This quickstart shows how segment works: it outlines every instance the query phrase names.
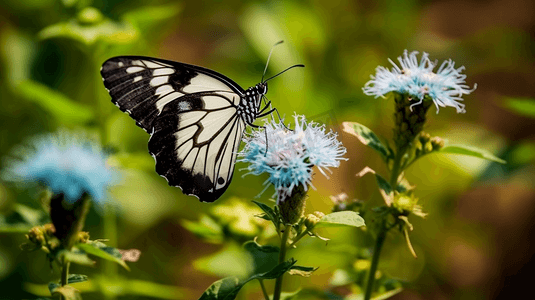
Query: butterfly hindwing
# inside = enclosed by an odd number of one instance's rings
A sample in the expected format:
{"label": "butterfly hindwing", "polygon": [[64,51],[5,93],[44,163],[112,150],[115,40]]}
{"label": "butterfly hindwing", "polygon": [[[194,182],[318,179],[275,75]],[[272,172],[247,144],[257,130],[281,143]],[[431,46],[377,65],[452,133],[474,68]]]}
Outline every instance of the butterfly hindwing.
{"label": "butterfly hindwing", "polygon": [[137,123],[142,128],[151,134],[149,145],[149,151],[156,160],[156,171],[168,180],[170,185],[182,187],[184,193],[197,196],[203,202],[214,202],[227,188],[232,178],[236,156],[245,126],[243,119],[237,113],[237,109],[244,94],[244,90],[230,79],[219,73],[200,67],[169,61],[145,57],[137,57],[123,56],[110,59],[103,64],[101,71],[105,86],[112,97],[112,101],[123,111],[128,113]]}
{"label": "butterfly hindwing", "polygon": [[227,188],[232,178],[236,156],[245,125],[242,119],[237,116],[235,106],[229,102],[226,107],[216,109],[196,110],[184,105],[184,101],[200,105],[218,98],[227,100],[225,93],[199,93],[185,96],[181,100],[169,103],[155,120],[152,134],[149,143],[149,151],[155,158],[157,172],[168,180],[170,185],[181,187],[184,193],[198,196],[202,201],[211,202],[219,198]]}

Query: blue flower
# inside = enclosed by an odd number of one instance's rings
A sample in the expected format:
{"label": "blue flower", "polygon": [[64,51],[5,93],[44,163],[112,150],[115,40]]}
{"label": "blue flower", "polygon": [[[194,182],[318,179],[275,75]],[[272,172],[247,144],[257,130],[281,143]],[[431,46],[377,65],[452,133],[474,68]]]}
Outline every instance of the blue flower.
{"label": "blue flower", "polygon": [[250,174],[259,175],[266,172],[269,176],[265,184],[271,183],[275,188],[278,202],[292,194],[293,188],[302,185],[306,191],[312,180],[312,167],[317,166],[321,173],[328,177],[326,172],[329,167],[338,167],[341,160],[346,160],[342,157],[347,151],[337,139],[337,134],[331,131],[326,133],[325,126],[313,122],[307,123],[305,116],[294,116],[295,128],[291,131],[286,128],[282,122],[270,122],[265,124],[265,129],[255,131],[246,137],[246,145],[239,155],[241,161],[249,163],[247,169]]}
{"label": "blue flower", "polygon": [[401,68],[389,59],[390,63],[394,66],[390,71],[386,68],[381,66],[377,67],[375,76],[371,76],[372,80],[368,81],[363,89],[365,95],[374,95],[376,98],[381,97],[390,92],[396,92],[400,94],[409,94],[420,101],[410,106],[421,104],[427,95],[434,103],[437,108],[437,114],[439,108],[448,106],[455,107],[458,113],[465,113],[465,105],[461,103],[463,95],[469,94],[475,90],[476,84],[472,90],[465,82],[466,75],[461,74],[465,67],[454,68],[455,63],[451,59],[443,62],[436,73],[432,72],[438,62],[431,62],[428,57],[428,53],[424,52],[419,62],[417,59],[417,51],[409,53],[405,50],[403,56],[398,58]]}
{"label": "blue flower", "polygon": [[22,147],[17,155],[23,159],[10,161],[4,178],[11,181],[27,183],[38,182],[45,185],[55,194],[63,194],[66,201],[70,203],[76,202],[84,193],[88,193],[97,204],[103,202],[109,185],[117,178],[115,172],[107,166],[105,156],[99,147],[82,138],[71,133],[63,132],[57,134],[51,134],[39,137],[33,140],[28,147]]}

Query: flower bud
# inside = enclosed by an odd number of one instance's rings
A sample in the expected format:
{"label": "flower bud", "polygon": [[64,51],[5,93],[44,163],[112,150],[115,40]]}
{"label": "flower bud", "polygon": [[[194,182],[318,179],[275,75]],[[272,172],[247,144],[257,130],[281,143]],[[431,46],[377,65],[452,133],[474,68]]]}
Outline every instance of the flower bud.
{"label": "flower bud", "polygon": [[300,185],[293,188],[292,195],[286,198],[279,202],[281,216],[285,224],[296,224],[303,217],[306,204],[306,192],[304,187]]}
{"label": "flower bud", "polygon": [[82,243],[87,243],[89,240],[89,236],[90,238],[89,232],[81,231],[78,234],[77,238],[77,242]]}
{"label": "flower bud", "polygon": [[26,236],[27,239],[31,242],[39,246],[43,245],[45,241],[44,234],[44,233],[41,226],[37,226],[30,229],[28,234]]}
{"label": "flower bud", "polygon": [[425,146],[425,153],[429,153],[433,151],[433,146],[431,142],[430,141],[426,143]]}
{"label": "flower bud", "polygon": [[444,147],[444,140],[439,137],[433,137],[431,140],[431,141],[433,148],[434,151],[437,151]]}
{"label": "flower bud", "polygon": [[312,230],[314,227],[321,219],[316,216],[317,215],[312,214],[308,214],[305,219],[304,222],[304,224],[308,230]]}

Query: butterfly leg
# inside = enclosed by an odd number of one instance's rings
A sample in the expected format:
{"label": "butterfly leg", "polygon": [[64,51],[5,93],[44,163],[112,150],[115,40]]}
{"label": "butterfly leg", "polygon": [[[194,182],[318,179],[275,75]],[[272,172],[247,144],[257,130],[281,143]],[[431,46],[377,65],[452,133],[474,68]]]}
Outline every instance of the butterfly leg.
{"label": "butterfly leg", "polygon": [[266,139],[266,149],[264,153],[264,157],[265,156],[267,155],[268,145],[268,140],[266,128],[265,126],[261,126],[250,123],[247,124],[252,127],[257,129],[261,128],[264,129],[264,131]]}
{"label": "butterfly leg", "polygon": [[[274,112],[276,112],[279,119],[279,120],[283,120],[282,119],[279,112],[277,108],[273,108],[268,111],[264,113],[263,112],[267,107],[266,105],[259,113],[259,115],[257,115],[257,118],[266,116],[273,113]],[[287,130],[292,131],[293,131],[284,124],[284,122],[282,122],[282,124]]]}

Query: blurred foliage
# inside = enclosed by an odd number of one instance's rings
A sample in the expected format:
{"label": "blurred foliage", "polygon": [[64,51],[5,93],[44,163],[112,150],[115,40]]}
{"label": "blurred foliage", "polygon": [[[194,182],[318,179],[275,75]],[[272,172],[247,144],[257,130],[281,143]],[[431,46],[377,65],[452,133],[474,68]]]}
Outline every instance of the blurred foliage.
{"label": "blurred foliage", "polygon": [[[219,255],[243,249],[233,242],[258,235],[263,225],[254,221],[248,209],[234,211],[236,218],[222,223],[221,213],[172,187],[154,172],[153,161],[147,151],[148,135],[111,103],[98,73],[103,60],[116,55],[148,55],[200,65],[221,72],[245,87],[258,83],[270,48],[278,40],[286,41],[274,51],[267,74],[274,74],[292,64],[303,63],[307,68],[293,70],[270,82],[269,97],[284,117],[290,117],[294,111],[332,125],[348,149],[348,160],[328,180],[316,176],[306,210],[329,212],[333,205],[328,196],[343,192],[371,206],[381,204],[373,176],[358,178],[354,175],[366,166],[382,171],[376,154],[337,128],[342,121],[360,122],[381,136],[391,136],[393,99],[373,99],[362,94],[362,87],[378,65],[388,66],[387,58],[396,58],[406,49],[430,52],[432,59],[451,59],[466,67],[468,85],[478,84],[478,89],[465,100],[467,112],[464,116],[443,108],[437,116],[431,110],[426,132],[449,140],[453,144],[476,145],[509,162],[505,165],[459,155],[428,155],[415,162],[405,174],[418,188],[417,196],[428,215],[427,220],[410,219],[415,228],[410,237],[419,259],[413,260],[402,237],[389,234],[379,269],[384,276],[403,283],[404,291],[398,293],[398,283],[382,282],[397,299],[483,299],[504,297],[519,298],[528,290],[533,263],[535,222],[535,137],[533,113],[535,54],[533,3],[528,0],[475,2],[437,1],[276,1],[268,3],[230,0],[226,2],[113,0],[3,0],[0,5],[0,167],[5,165],[4,158],[16,154],[15,146],[34,135],[63,128],[77,128],[99,137],[111,154],[109,162],[122,170],[123,182],[111,191],[117,217],[111,217],[116,227],[91,210],[85,228],[94,237],[110,239],[121,249],[136,248],[142,252],[139,262],[129,263],[131,271],[73,266],[72,274],[88,274],[90,281],[73,284],[83,292],[83,299],[185,299],[197,299],[211,283],[228,274],[205,272]],[[44,255],[23,252],[16,246],[25,241],[20,231],[40,222],[38,193],[0,181],[0,223],[26,227],[0,234],[0,298],[31,299],[49,295],[47,286],[52,272]],[[330,238],[328,245],[318,239],[306,239],[292,255],[302,264],[320,268],[310,277],[286,276],[284,291],[300,291],[293,299],[337,299],[332,295],[351,295],[360,277],[361,262],[372,242],[367,231],[321,229],[317,233]],[[218,203],[229,204],[254,198],[263,188],[264,178],[243,175],[238,164],[232,185]],[[245,285],[238,296],[242,299],[261,299],[258,286]],[[208,240],[226,244],[207,243],[193,235],[201,222],[211,229]],[[327,283],[326,294],[319,295],[314,289]],[[272,191],[268,189],[258,200],[265,203]]]}

